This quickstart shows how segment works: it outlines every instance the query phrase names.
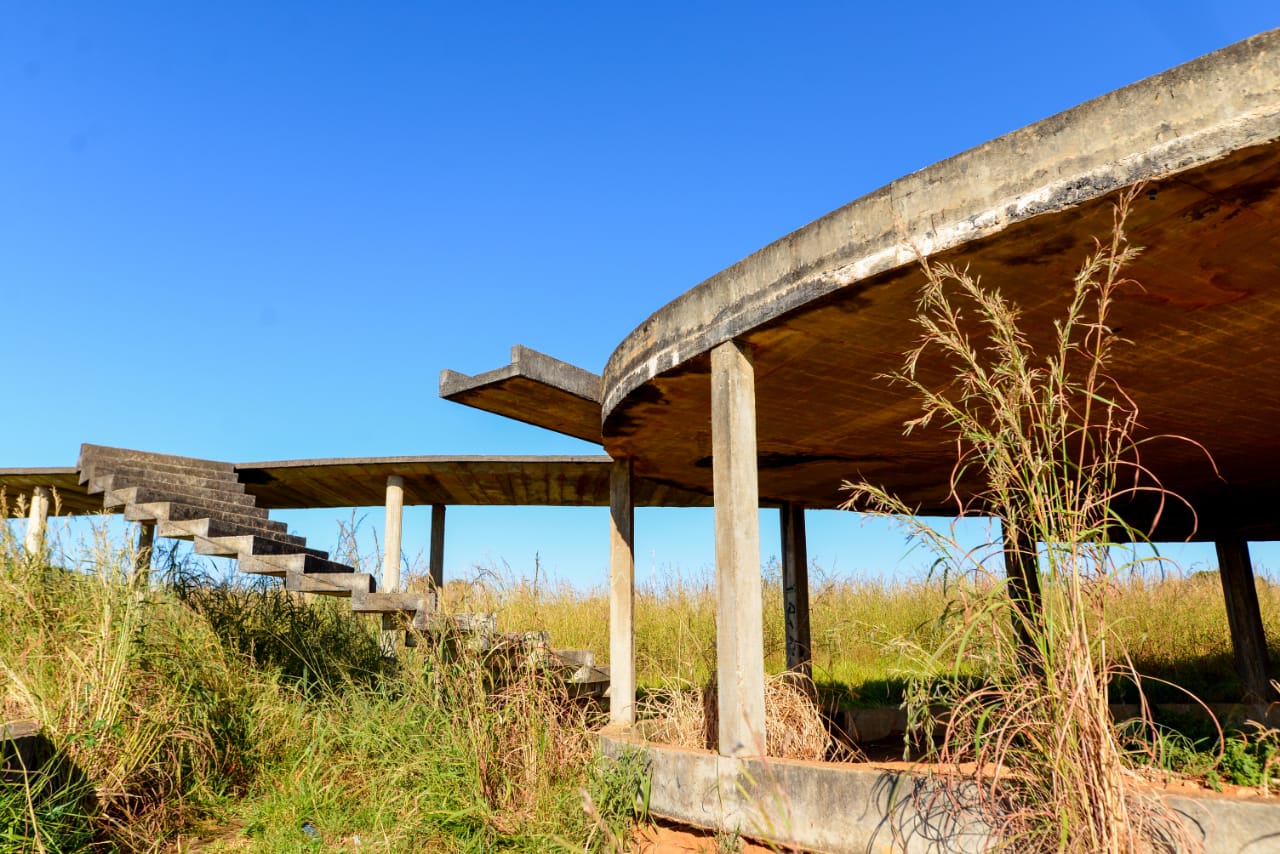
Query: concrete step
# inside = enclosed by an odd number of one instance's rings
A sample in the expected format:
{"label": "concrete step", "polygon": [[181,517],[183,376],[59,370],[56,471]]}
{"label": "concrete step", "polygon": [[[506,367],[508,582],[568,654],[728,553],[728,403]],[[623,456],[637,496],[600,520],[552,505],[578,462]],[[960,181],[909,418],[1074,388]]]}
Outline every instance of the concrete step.
{"label": "concrete step", "polygon": [[269,519],[265,510],[250,508],[251,512],[243,512],[243,508],[233,510],[205,505],[197,505],[174,501],[156,501],[125,504],[123,515],[129,521],[156,521],[175,522],[208,518],[227,523],[246,526],[251,530],[265,530],[288,534],[286,523]]}
{"label": "concrete step", "polygon": [[132,467],[152,471],[208,478],[218,480],[238,480],[233,464],[208,460],[147,452],[90,445],[82,445],[77,468],[80,472],[81,484],[87,483],[90,477],[108,472],[114,468]]}
{"label": "concrete step", "polygon": [[414,616],[413,628],[421,628],[427,618],[431,616],[434,609],[433,597],[414,593],[387,593],[372,592],[365,594],[355,594],[352,598],[352,610],[357,613],[382,614],[410,614]]}
{"label": "concrete step", "polygon": [[433,614],[424,621],[422,630],[431,633],[444,633],[478,635],[488,638],[496,634],[496,613]]}
{"label": "concrete step", "polygon": [[228,493],[220,493],[223,497],[234,500],[224,500],[206,495],[185,494],[175,489],[160,489],[142,486],[132,486],[119,489],[110,489],[103,493],[104,508],[122,507],[131,504],[140,504],[158,502],[179,502],[190,505],[266,518],[268,511],[264,508],[258,508],[251,496]]}
{"label": "concrete step", "polygon": [[308,575],[313,574],[325,574],[354,573],[354,569],[344,564],[320,558],[312,553],[301,553],[266,555],[247,555],[240,559],[239,568],[242,572],[280,577],[285,577],[290,574]]}
{"label": "concrete step", "polygon": [[170,466],[158,466],[118,465],[108,462],[97,462],[83,467],[79,472],[79,481],[91,492],[96,489],[95,481],[115,475],[117,487],[144,487],[148,485],[190,485],[203,489],[218,489],[236,493],[244,493],[244,484],[233,474],[210,476],[210,472],[192,471],[170,471]]}
{"label": "concrete step", "polygon": [[575,672],[566,682],[570,696],[575,698],[610,697],[610,678],[608,666],[593,667]]}
{"label": "concrete step", "polygon": [[215,518],[201,517],[193,519],[182,519],[158,522],[156,532],[157,536],[184,539],[191,537],[198,537],[207,539],[251,535],[273,540],[290,547],[290,551],[303,551],[305,547],[305,538],[291,535],[278,527],[283,523],[250,519],[235,521]]}
{"label": "concrete step", "polygon": [[234,502],[239,498],[251,498],[239,481],[222,480],[138,470],[105,469],[100,472],[95,471],[86,482],[86,490],[92,494],[117,489],[140,487],[173,492],[182,492],[195,495],[207,495],[214,499]]}
{"label": "concrete step", "polygon": [[286,590],[291,592],[306,593],[344,597],[367,596],[375,592],[376,582],[371,574],[348,571],[327,573],[288,573],[284,576]]}
{"label": "concrete step", "polygon": [[551,649],[552,660],[556,663],[563,666],[571,666],[576,668],[587,667],[594,667],[595,663],[594,650]]}
{"label": "concrete step", "polygon": [[[245,556],[278,555],[298,553],[312,554],[323,559],[329,558],[327,552],[301,547],[294,542],[283,542],[275,538],[252,534],[229,536],[206,536],[198,534],[189,534],[182,538],[192,538],[195,553],[203,555],[241,558]],[[302,538],[290,537],[289,541],[296,541]],[[170,536],[158,530],[159,536]],[[170,523],[180,525],[190,523]]]}

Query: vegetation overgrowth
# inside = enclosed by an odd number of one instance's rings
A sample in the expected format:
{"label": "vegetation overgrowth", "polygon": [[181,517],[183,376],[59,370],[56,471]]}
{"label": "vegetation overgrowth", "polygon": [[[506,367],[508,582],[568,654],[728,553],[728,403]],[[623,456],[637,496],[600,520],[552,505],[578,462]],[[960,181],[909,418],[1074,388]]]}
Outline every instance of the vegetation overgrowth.
{"label": "vegetation overgrowth", "polygon": [[0,851],[288,851],[349,850],[473,852],[496,851],[613,850],[626,835],[643,781],[635,763],[596,758],[588,738],[591,708],[568,697],[564,685],[524,656],[494,662],[462,642],[424,643],[389,660],[381,656],[379,624],[353,617],[342,600],[303,601],[266,584],[214,581],[179,563],[163,580],[134,571],[136,556],[99,532],[82,567],[61,566],[44,555],[27,555],[6,526],[0,526],[0,688],[5,718],[38,720],[47,755],[37,775],[0,779]]}
{"label": "vegetation overgrowth", "polygon": [[1020,308],[966,269],[921,259],[925,282],[916,318],[920,339],[889,379],[918,397],[921,413],[904,425],[906,433],[931,429],[945,432],[958,452],[949,487],[959,516],[979,515],[999,521],[999,539],[985,547],[964,550],[950,535],[922,523],[908,504],[873,482],[848,482],[849,508],[901,519],[937,556],[938,573],[952,583],[940,640],[934,649],[915,648],[921,661],[947,678],[913,679],[906,706],[937,763],[936,778],[958,804],[964,797],[1005,846],[1019,850],[1121,852],[1184,850],[1193,843],[1169,807],[1135,787],[1126,750],[1159,740],[1160,729],[1143,709],[1128,725],[1133,737],[1124,740],[1111,714],[1110,688],[1118,678],[1142,684],[1115,629],[1114,584],[1134,569],[1119,559],[1114,543],[1143,542],[1150,533],[1117,514],[1117,507],[1148,499],[1157,507],[1180,501],[1143,462],[1142,451],[1153,438],[1142,433],[1137,405],[1112,374],[1117,353],[1128,344],[1111,328],[1114,303],[1133,283],[1125,274],[1140,250],[1129,243],[1123,230],[1136,190],[1117,201],[1111,233],[1082,264],[1044,335],[1033,336]]}
{"label": "vegetation overgrowth", "polygon": [[[136,555],[99,532],[79,567],[28,558],[3,525],[0,530],[0,659],[0,692],[6,719],[37,718],[54,755],[32,787],[0,783],[0,851],[118,850],[297,851],[367,847],[388,851],[621,850],[645,783],[638,764],[597,759],[584,740],[588,713],[535,671],[516,671],[498,685],[473,659],[440,657],[428,647],[404,651],[395,663],[383,658],[377,624],[352,618],[342,600],[299,601],[273,583],[223,583],[192,572],[192,562],[170,553],[156,557],[163,574],[148,583],[132,571]],[[829,576],[814,568],[815,668],[825,702],[867,706],[898,705],[910,678],[925,675],[911,649],[934,648],[948,591],[939,579],[888,580]],[[1134,575],[1117,582],[1113,604],[1117,630],[1141,670],[1192,683],[1209,697],[1236,697],[1220,589],[1214,575]],[[714,665],[714,599],[710,576],[674,574],[639,591],[638,648],[651,708],[700,693]],[[486,567],[467,582],[451,581],[446,598],[450,610],[496,610],[505,629],[549,628],[559,646],[605,650],[604,591],[584,592],[556,583],[538,585]],[[1254,730],[1222,747],[1216,730],[1202,721],[1169,719],[1158,756],[1141,755],[1160,769],[1227,783],[1265,786],[1275,774],[1275,738]],[[771,672],[783,670],[780,578],[766,573],[766,632]],[[707,710],[697,703],[693,729],[671,731],[670,740],[697,745]],[[1258,591],[1268,620],[1280,613],[1280,586],[1262,582]]]}

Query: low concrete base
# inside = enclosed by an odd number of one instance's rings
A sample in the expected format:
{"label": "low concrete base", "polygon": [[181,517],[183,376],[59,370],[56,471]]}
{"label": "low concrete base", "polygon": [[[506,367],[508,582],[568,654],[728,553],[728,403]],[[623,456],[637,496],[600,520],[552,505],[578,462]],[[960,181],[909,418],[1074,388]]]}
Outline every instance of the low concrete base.
{"label": "low concrete base", "polygon": [[40,734],[38,722],[25,721],[0,725],[0,783],[21,783],[25,776],[38,770],[47,752]]}
{"label": "low concrete base", "polygon": [[[731,759],[709,751],[683,750],[646,742],[625,731],[609,728],[599,734],[600,749],[609,756],[639,750],[647,756],[651,777],[649,810],[657,816],[714,831],[736,832],[782,847],[829,854],[867,854],[871,852],[975,852],[989,850],[990,830],[976,812],[931,806],[942,801],[926,778],[906,772],[849,765],[776,759]],[[1165,796],[1165,800],[1182,818],[1192,839],[1200,839],[1206,854],[1253,854],[1280,849],[1280,801],[1254,801],[1207,797]]]}

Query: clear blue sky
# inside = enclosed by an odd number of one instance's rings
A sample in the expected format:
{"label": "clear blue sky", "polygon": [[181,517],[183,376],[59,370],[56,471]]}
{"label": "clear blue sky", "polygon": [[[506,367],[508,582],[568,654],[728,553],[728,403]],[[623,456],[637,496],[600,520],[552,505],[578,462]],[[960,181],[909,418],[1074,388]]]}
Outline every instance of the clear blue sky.
{"label": "clear blue sky", "polygon": [[[517,341],[598,372],[617,343],[649,314],[699,281],[797,227],[904,174],[1101,94],[1280,24],[1275,1],[1251,3],[479,3],[5,3],[0,11],[0,346],[9,412],[0,424],[0,466],[71,465],[83,441],[230,460],[448,453],[593,453],[593,446],[438,399],[439,369],[475,372],[500,366]],[[493,561],[527,573],[537,551],[546,570],[587,585],[605,576],[606,516],[597,510],[456,510],[450,514],[447,572]],[[901,558],[902,538],[840,513],[812,517],[812,557],[835,571],[908,572],[924,558]],[[671,566],[695,573],[711,563],[711,523],[707,512],[640,512],[637,534],[639,576]],[[320,548],[333,543],[337,512],[283,515]],[[427,510],[409,511],[406,550],[416,552],[425,541]],[[765,527],[765,558],[776,552],[776,528]],[[369,511],[365,531],[381,527],[381,512]]]}

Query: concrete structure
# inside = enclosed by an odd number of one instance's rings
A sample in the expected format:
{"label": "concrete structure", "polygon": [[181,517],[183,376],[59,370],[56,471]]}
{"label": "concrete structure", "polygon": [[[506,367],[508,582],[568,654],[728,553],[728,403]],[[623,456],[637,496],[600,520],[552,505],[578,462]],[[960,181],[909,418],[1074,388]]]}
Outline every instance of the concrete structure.
{"label": "concrete structure", "polygon": [[[921,256],[969,267],[1018,306],[1033,346],[1050,338],[1060,299],[1095,238],[1110,233],[1115,200],[1141,185],[1126,228],[1131,242],[1146,249],[1126,272],[1143,285],[1128,289],[1113,309],[1112,323],[1137,344],[1115,353],[1113,375],[1141,406],[1145,433],[1191,438],[1144,445],[1143,463],[1192,508],[1162,507],[1153,537],[1216,542],[1237,662],[1246,695],[1267,698],[1271,672],[1246,543],[1252,539],[1280,539],[1280,369],[1271,336],[1280,325],[1280,31],[1272,31],[1082,105],[902,178],[794,232],[707,280],[652,315],[621,342],[598,375],[516,345],[509,365],[475,376],[443,371],[439,392],[446,398],[603,445],[607,458],[406,458],[255,463],[230,468],[261,507],[350,506],[422,504],[593,504],[610,507],[611,646],[619,672],[610,717],[621,728],[632,720],[634,627],[634,506],[715,504],[718,644],[719,756],[655,752],[655,792],[671,792],[671,816],[712,826],[736,826],[770,794],[749,784],[782,764],[753,760],[764,748],[758,507],[783,508],[789,666],[803,668],[809,648],[803,510],[838,506],[846,478],[878,483],[924,514],[952,515],[954,445],[937,431],[901,429],[919,410],[912,392],[883,382],[915,343]],[[789,769],[777,790],[794,811],[818,803],[843,784]],[[864,845],[880,844],[887,783],[876,780],[851,798],[868,806]],[[1006,545],[1018,589],[1029,599],[1038,580],[1015,533]],[[1158,508],[1138,499],[1112,508],[1139,529],[1154,525]],[[678,776],[695,758],[705,786],[695,816]],[[0,483],[59,487],[57,470],[23,471]],[[1267,819],[1241,814],[1250,832],[1280,833]],[[931,386],[946,380],[938,365],[923,365],[922,379]],[[971,844],[959,826],[943,847]],[[436,578],[436,515],[433,511],[432,575]],[[815,836],[814,848],[846,850]]]}
{"label": "concrete structure", "polygon": [[28,554],[38,554],[44,549],[47,520],[49,513],[51,498],[50,488],[38,486],[32,490],[27,525],[24,540],[24,547]]}
{"label": "concrete structure", "polygon": [[[757,507],[783,507],[789,666],[801,667],[807,654],[807,579],[803,577],[803,507],[828,508],[842,504],[844,480],[876,482],[926,515],[954,515],[954,445],[936,430],[903,431],[903,423],[919,413],[914,393],[883,382],[915,344],[921,256],[974,269],[987,285],[1018,305],[1033,346],[1050,340],[1060,298],[1097,236],[1109,235],[1116,199],[1141,185],[1125,229],[1142,254],[1125,272],[1138,281],[1115,305],[1110,321],[1137,344],[1115,353],[1113,376],[1141,406],[1144,434],[1188,437],[1144,446],[1142,462],[1191,509],[1134,500],[1111,508],[1152,537],[1216,542],[1238,666],[1248,700],[1271,697],[1269,662],[1247,548],[1248,539],[1280,539],[1280,441],[1280,362],[1272,357],[1274,329],[1280,328],[1280,31],[1273,31],[1122,89],[900,179],[794,232],[686,292],[643,322],[613,352],[599,378],[516,346],[509,366],[471,378],[445,371],[440,393],[449,399],[601,443],[638,478],[713,495],[716,513],[719,759],[708,757],[706,797],[679,792],[666,815],[710,826],[735,825],[735,814],[766,799],[744,782],[742,758],[763,752]],[[1039,577],[1015,531],[1006,547],[1018,595],[1034,600]],[[825,803],[827,787],[788,782],[779,797]],[[655,750],[655,793],[684,775]],[[626,615],[630,590],[615,577],[613,613]],[[933,387],[947,380],[940,366],[924,364],[921,379]],[[868,829],[849,850],[867,850],[879,832]],[[592,399],[598,400],[599,431],[590,421]],[[820,850],[846,850],[828,841],[812,843]],[[614,634],[614,650],[628,648],[627,639]]]}
{"label": "concrete structure", "polygon": [[[862,767],[792,760],[728,758],[709,751],[675,749],[644,742],[626,733],[608,730],[600,736],[601,749],[614,757],[627,750],[643,752],[650,770],[649,808],[656,814],[711,830],[726,829],[769,842],[782,850],[805,850],[830,854],[982,852],[991,849],[990,830],[973,810],[964,808],[964,788],[945,794],[927,779],[900,768]],[[1165,795],[1160,796],[1181,822],[1189,841],[1200,843],[1205,854],[1257,854],[1274,850],[1280,837],[1280,807],[1260,799],[1245,801],[1227,798]]]}

